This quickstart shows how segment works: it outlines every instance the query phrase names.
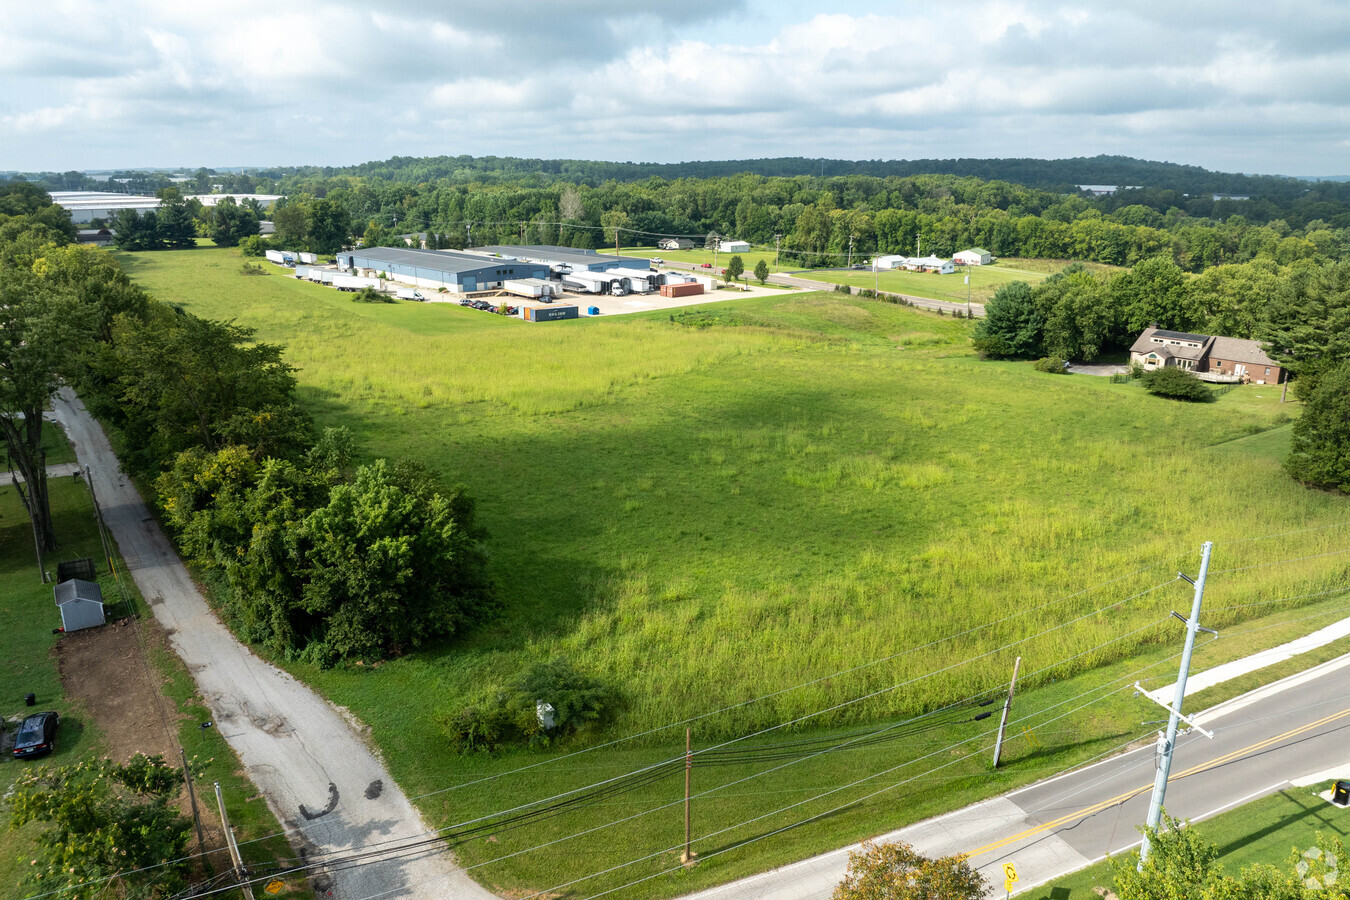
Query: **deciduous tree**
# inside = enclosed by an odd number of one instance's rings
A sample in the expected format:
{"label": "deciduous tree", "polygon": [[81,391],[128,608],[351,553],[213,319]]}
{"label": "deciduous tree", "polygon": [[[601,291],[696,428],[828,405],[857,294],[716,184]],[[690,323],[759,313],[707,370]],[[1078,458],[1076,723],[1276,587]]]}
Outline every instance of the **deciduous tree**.
{"label": "deciduous tree", "polygon": [[9,799],[12,828],[35,822],[44,825],[37,840],[40,857],[25,868],[38,890],[82,898],[109,894],[142,900],[167,897],[181,888],[188,870],[183,855],[190,839],[191,823],[173,804],[183,783],[183,773],[158,756],[148,757],[138,754],[121,766],[108,759],[63,766],[29,769],[18,776]]}
{"label": "deciduous tree", "polygon": [[919,854],[909,845],[902,842],[879,844],[866,841],[860,851],[851,852],[848,873],[832,894],[832,900],[980,900],[988,888],[988,881],[972,868],[965,857],[957,855],[932,859]]}
{"label": "deciduous tree", "polygon": [[733,255],[726,266],[725,277],[728,282],[738,280],[745,270],[744,262],[740,255]]}

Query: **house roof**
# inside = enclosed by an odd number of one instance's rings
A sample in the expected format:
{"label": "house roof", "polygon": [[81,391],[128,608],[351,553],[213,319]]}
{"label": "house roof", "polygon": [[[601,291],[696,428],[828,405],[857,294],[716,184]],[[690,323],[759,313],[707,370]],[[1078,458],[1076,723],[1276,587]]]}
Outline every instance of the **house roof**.
{"label": "house roof", "polygon": [[1145,336],[1155,336],[1169,339],[1194,341],[1202,344],[1209,339],[1209,336],[1151,328],[1146,330]]}
{"label": "house roof", "polygon": [[[1143,354],[1154,352],[1166,357],[1198,360],[1202,359],[1208,351],[1208,343],[1214,339],[1209,336],[1167,331],[1150,327],[1145,329],[1131,347],[1129,352]],[[1182,340],[1193,343],[1200,343],[1199,347],[1154,342],[1154,337],[1165,340]]]}
{"label": "house roof", "polygon": [[1222,360],[1230,360],[1241,363],[1275,367],[1280,365],[1265,353],[1260,342],[1252,340],[1216,336],[1209,353],[1212,357]]}
{"label": "house roof", "polygon": [[473,254],[450,251],[435,251],[415,249],[381,248],[370,248],[343,252],[340,256],[372,262],[400,265],[419,268],[434,272],[449,273],[465,273],[507,264],[515,264],[520,261],[512,257],[491,257],[481,254]]}
{"label": "house roof", "polygon": [[593,250],[545,245],[492,245],[474,248],[475,252],[483,254],[500,254],[504,256],[513,256],[521,259],[553,264],[560,263],[589,267],[598,263],[608,263],[616,261],[618,265],[637,267],[648,265],[649,261],[645,258],[616,256],[611,254],[600,254]]}
{"label": "house roof", "polygon": [[964,254],[973,254],[982,256],[991,255],[988,251],[978,247],[976,247],[960,252]]}
{"label": "house roof", "polygon": [[80,579],[72,579],[56,585],[54,590],[55,602],[58,607],[68,602],[75,601],[90,601],[102,603],[101,589],[98,584]]}

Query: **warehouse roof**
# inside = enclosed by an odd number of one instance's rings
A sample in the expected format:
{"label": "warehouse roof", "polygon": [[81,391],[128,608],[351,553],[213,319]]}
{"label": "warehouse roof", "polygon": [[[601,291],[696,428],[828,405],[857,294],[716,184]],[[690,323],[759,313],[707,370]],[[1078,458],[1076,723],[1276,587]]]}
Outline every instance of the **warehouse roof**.
{"label": "warehouse roof", "polygon": [[623,257],[607,254],[600,254],[593,250],[580,249],[546,245],[521,245],[515,246],[495,245],[475,248],[478,252],[501,255],[552,263],[564,263],[575,266],[590,266],[600,262],[616,261],[620,264],[631,263],[640,269],[649,266],[649,260],[645,258]]}
{"label": "warehouse roof", "polygon": [[504,262],[511,263],[519,262],[514,257],[496,258],[481,255],[447,251],[435,251],[378,247],[348,251],[339,255],[362,260],[421,268],[442,272],[455,273],[479,270]]}

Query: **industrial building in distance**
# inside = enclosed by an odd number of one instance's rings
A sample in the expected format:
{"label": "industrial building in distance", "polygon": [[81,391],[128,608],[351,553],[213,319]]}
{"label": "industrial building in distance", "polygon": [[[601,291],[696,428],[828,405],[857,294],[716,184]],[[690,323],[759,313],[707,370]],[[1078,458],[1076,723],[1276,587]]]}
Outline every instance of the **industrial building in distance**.
{"label": "industrial building in distance", "polygon": [[508,257],[491,256],[481,253],[385,248],[371,248],[340,252],[335,256],[339,268],[359,270],[369,273],[387,273],[391,280],[434,289],[444,287],[462,294],[500,289],[504,281],[526,279],[548,279],[550,272],[549,264]]}
{"label": "industrial building in distance", "polygon": [[[69,211],[74,224],[87,224],[97,219],[107,221],[122,210],[134,210],[141,212],[157,209],[162,203],[157,197],[110,192],[80,191],[55,191],[50,193],[53,202]],[[248,194],[204,194],[200,195],[186,195],[183,199],[196,200],[206,207],[214,206],[226,197],[232,197],[237,204],[252,199],[264,209],[270,208],[280,197],[276,195]]]}

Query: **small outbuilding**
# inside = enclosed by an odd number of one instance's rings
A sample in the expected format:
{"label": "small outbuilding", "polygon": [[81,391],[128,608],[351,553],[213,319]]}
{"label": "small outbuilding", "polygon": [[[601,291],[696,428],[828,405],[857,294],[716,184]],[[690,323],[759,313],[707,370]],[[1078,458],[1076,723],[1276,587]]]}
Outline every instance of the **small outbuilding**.
{"label": "small outbuilding", "polygon": [[747,242],[739,240],[723,240],[719,246],[719,251],[725,253],[741,253],[750,251],[751,245]]}
{"label": "small outbuilding", "polygon": [[81,579],[72,579],[56,585],[54,591],[56,604],[60,612],[64,631],[69,632],[103,625],[106,621],[101,590],[98,584]]}
{"label": "small outbuilding", "polygon": [[953,258],[953,262],[958,265],[985,265],[990,264],[993,260],[992,254],[981,248],[976,247],[956,253]]}

